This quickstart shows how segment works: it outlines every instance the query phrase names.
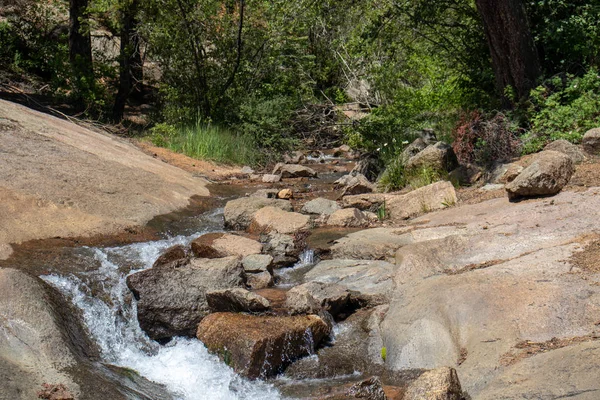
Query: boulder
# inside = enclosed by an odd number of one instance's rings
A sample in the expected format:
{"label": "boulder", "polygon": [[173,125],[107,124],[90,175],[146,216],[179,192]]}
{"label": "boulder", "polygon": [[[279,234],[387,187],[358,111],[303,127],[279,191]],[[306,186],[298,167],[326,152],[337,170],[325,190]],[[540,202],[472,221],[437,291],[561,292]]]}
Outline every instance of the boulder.
{"label": "boulder", "polygon": [[574,172],[574,168],[573,163],[568,155],[554,151],[542,151],[535,156],[532,163],[519,174],[513,181],[506,185],[506,190],[510,199],[532,196],[552,195],[558,193],[569,181]]}
{"label": "boulder", "polygon": [[342,196],[349,195],[354,195],[373,192],[375,189],[375,185],[370,182],[365,176],[359,173],[354,173],[343,176],[333,183],[337,189],[343,189]]}
{"label": "boulder", "polygon": [[114,375],[106,368],[95,362],[100,356],[98,347],[89,339],[87,329],[82,325],[80,312],[53,287],[39,278],[16,269],[0,268],[0,375],[4,383],[0,386],[0,399],[25,400],[44,398],[53,399],[127,400],[134,393],[141,398],[154,398],[169,399],[173,398],[159,385],[152,383],[134,374],[127,377]]}
{"label": "boulder", "polygon": [[363,301],[371,306],[381,304],[386,302],[394,287],[393,278],[396,269],[393,264],[383,261],[361,260],[343,260],[335,259],[329,260],[321,261],[305,275],[305,280],[320,283],[333,284],[337,284],[357,293]]}
{"label": "boulder", "polygon": [[187,255],[185,249],[182,245],[177,245],[169,248],[163,252],[153,264],[152,268],[157,268],[161,266],[166,265],[173,263],[179,263],[181,264],[187,262]]}
{"label": "boulder", "polygon": [[228,313],[216,313],[210,315],[202,320],[197,329],[197,336],[211,352],[215,353],[236,371],[242,375],[253,379],[272,376],[280,372],[295,359],[314,353],[315,349],[330,333],[330,328],[321,318],[315,315],[303,316],[258,316]]}
{"label": "boulder", "polygon": [[552,142],[545,146],[544,150],[548,150],[555,151],[562,153],[568,156],[574,164],[579,164],[586,160],[586,156],[580,147],[564,139],[560,139]]}
{"label": "boulder", "polygon": [[294,237],[290,235],[277,233],[278,232],[270,232],[263,236],[261,240],[264,244],[264,251],[270,254],[273,258],[273,265],[276,267],[285,267],[293,264],[298,260],[298,256],[300,251],[295,244]]}
{"label": "boulder", "polygon": [[285,234],[292,234],[302,230],[307,230],[310,226],[310,217],[299,213],[285,211],[279,208],[273,207],[264,207],[254,214],[251,226],[251,231],[256,232],[273,232]]}
{"label": "boulder", "polygon": [[403,150],[400,156],[399,160],[402,165],[406,165],[410,159],[425,149],[429,145],[421,138],[417,138]]}
{"label": "boulder", "polygon": [[260,312],[268,310],[271,307],[269,301],[263,297],[257,294],[242,288],[233,288],[231,289],[227,289],[212,291],[206,293],[206,298],[210,312]]}
{"label": "boulder", "polygon": [[247,256],[242,259],[242,264],[245,272],[249,273],[272,272],[273,260],[273,256],[266,254],[252,254]]}
{"label": "boulder", "polygon": [[259,290],[274,286],[274,282],[272,274],[268,272],[259,272],[257,273],[246,273],[247,285],[253,290]]}
{"label": "boulder", "polygon": [[282,179],[283,178],[317,177],[317,173],[311,168],[307,166],[295,164],[284,164],[278,163],[273,170],[273,174],[281,175]]}
{"label": "boulder", "polygon": [[342,313],[344,317],[351,313],[360,306],[360,299],[357,298],[357,293],[353,293],[344,286],[337,284],[331,284],[319,282],[308,282],[290,289],[287,293],[286,301],[284,306],[292,315],[299,314],[317,314],[323,310],[329,312],[335,319]]}
{"label": "boulder", "polygon": [[587,131],[584,135],[582,141],[582,145],[585,151],[590,154],[595,155],[600,154],[600,128],[594,128]]}
{"label": "boulder", "polygon": [[475,165],[471,164],[467,164],[465,165],[461,165],[457,168],[450,172],[448,177],[451,182],[457,183],[461,185],[472,185],[478,181],[483,175],[483,172],[481,168]]}
{"label": "boulder", "polygon": [[333,226],[354,227],[361,227],[368,226],[372,220],[361,211],[355,208],[344,208],[336,211],[330,215],[327,221],[327,225]]}
{"label": "boulder", "polygon": [[317,198],[308,202],[303,206],[302,211],[303,213],[312,214],[325,215],[329,215],[342,208],[335,201],[322,198]]}
{"label": "boulder", "polygon": [[455,368],[443,367],[424,372],[421,376],[410,384],[405,393],[404,400],[461,400],[464,398],[460,383]]}
{"label": "boulder", "polygon": [[277,189],[260,189],[250,195],[250,197],[258,197],[263,198],[276,199],[279,192],[279,190]]}
{"label": "boulder", "polygon": [[257,241],[247,238],[241,236],[223,233],[209,233],[203,235],[191,242],[191,248],[194,255],[199,258],[220,258],[234,256],[244,257],[255,254],[260,254],[262,250],[262,244]]}
{"label": "boulder", "polygon": [[282,176],[279,174],[266,174],[262,176],[262,182],[265,183],[277,183],[281,181]]}
{"label": "boulder", "polygon": [[132,274],[127,277],[127,285],[134,295],[137,301],[137,315],[140,326],[153,340],[162,340],[177,336],[193,336],[197,325],[210,312],[205,294],[209,291],[243,286],[244,280],[244,271],[239,258],[236,256],[218,259],[191,259],[189,264],[178,268],[169,268],[149,269]]}
{"label": "boulder", "polygon": [[451,171],[458,167],[458,160],[451,146],[443,142],[437,142],[436,144],[430,145],[414,156],[410,158],[406,164],[405,163],[407,169],[415,169],[430,168],[441,171]]}
{"label": "boulder", "polygon": [[494,165],[488,173],[486,177],[486,182],[494,184],[504,184],[508,183],[512,181],[523,171],[524,167],[515,161],[514,163],[498,163]]}
{"label": "boulder", "polygon": [[293,191],[290,189],[288,188],[280,190],[277,194],[277,198],[287,200],[289,200],[293,198]]}
{"label": "boulder", "polygon": [[394,221],[403,220],[416,215],[446,208],[455,204],[458,200],[455,189],[451,183],[447,181],[440,181],[420,188],[404,194],[393,193],[383,194],[364,194],[360,195],[346,196],[341,200],[344,207],[354,207],[360,209],[368,209],[372,210],[385,205],[385,217]]}
{"label": "boulder", "polygon": [[225,227],[236,230],[246,230],[251,224],[253,215],[260,209],[267,206],[274,207],[287,211],[292,211],[292,206],[289,201],[274,199],[269,199],[258,197],[247,197],[229,201],[225,206],[224,213]]}
{"label": "boulder", "polygon": [[351,172],[353,174],[360,174],[366,177],[370,182],[375,182],[382,171],[384,170],[385,166],[383,162],[376,153],[371,153],[363,156],[361,158]]}

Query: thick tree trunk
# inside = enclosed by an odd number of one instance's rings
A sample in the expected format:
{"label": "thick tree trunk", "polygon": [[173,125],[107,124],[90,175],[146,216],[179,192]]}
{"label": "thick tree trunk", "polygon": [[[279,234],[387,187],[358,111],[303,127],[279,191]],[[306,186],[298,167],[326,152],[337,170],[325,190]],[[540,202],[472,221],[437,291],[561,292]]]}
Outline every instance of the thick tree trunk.
{"label": "thick tree trunk", "polygon": [[497,88],[503,96],[507,87],[512,87],[518,100],[527,96],[541,74],[540,63],[533,39],[530,31],[524,6],[521,0],[476,0],[477,9],[481,17],[487,38],[496,79]]}
{"label": "thick tree trunk", "polygon": [[125,106],[128,98],[133,93],[140,95],[141,93],[143,74],[143,64],[140,47],[140,42],[138,32],[139,21],[137,17],[138,5],[138,1],[134,0],[122,12],[122,19],[120,53],[120,74],[119,87],[113,109],[113,120],[118,121],[122,120]]}
{"label": "thick tree trunk", "polygon": [[[90,30],[87,15],[88,0],[70,0],[69,19],[69,53],[71,65],[75,74],[76,79],[80,80],[83,78],[93,79],[93,75],[92,52]],[[89,86],[93,82],[88,82]]]}

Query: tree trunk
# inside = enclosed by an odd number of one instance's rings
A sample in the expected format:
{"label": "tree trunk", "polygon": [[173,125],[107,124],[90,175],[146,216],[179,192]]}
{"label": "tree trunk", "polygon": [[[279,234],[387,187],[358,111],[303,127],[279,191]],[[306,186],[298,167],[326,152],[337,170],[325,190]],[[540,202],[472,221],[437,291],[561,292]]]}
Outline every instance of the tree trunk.
{"label": "tree trunk", "polygon": [[498,90],[505,100],[509,100],[506,91],[507,87],[512,87],[517,100],[527,97],[530,90],[534,87],[541,74],[541,66],[532,36],[530,31],[524,6],[521,0],[476,0],[477,8],[482,20],[489,47]]}
{"label": "tree trunk", "polygon": [[140,47],[140,42],[138,32],[139,21],[137,17],[138,5],[138,0],[133,0],[126,8],[122,10],[120,54],[120,76],[118,93],[117,93],[113,109],[113,120],[117,122],[122,120],[126,103],[132,92],[140,96],[141,92],[143,75],[143,64]]}
{"label": "tree trunk", "polygon": [[[69,17],[69,52],[70,62],[77,80],[79,81],[83,78],[93,79],[93,71],[92,56],[91,39],[88,19],[87,14],[88,0],[70,0]],[[88,82],[88,86],[92,86],[93,82]]]}

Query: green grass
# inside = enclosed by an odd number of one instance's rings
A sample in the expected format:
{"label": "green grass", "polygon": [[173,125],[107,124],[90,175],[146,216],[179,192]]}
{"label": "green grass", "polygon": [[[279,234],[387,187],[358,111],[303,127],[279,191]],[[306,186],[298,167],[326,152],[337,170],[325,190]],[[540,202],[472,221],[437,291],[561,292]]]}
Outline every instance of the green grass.
{"label": "green grass", "polygon": [[261,162],[263,155],[255,142],[249,137],[234,133],[227,129],[208,124],[197,123],[193,125],[182,127],[178,127],[162,124],[157,125],[152,131],[150,139],[156,146],[165,147],[193,158],[205,160],[210,160],[222,163],[244,165],[256,165]]}

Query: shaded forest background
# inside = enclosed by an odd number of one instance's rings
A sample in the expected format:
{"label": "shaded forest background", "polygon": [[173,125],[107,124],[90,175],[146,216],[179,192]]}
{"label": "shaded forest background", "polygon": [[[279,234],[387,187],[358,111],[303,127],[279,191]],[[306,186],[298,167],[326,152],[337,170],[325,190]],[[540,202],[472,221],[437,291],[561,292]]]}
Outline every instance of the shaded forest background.
{"label": "shaded forest background", "polygon": [[[347,143],[390,164],[406,145],[424,129],[433,129],[439,138],[454,143],[461,161],[486,165],[497,160],[540,150],[549,141],[563,138],[577,143],[587,129],[600,126],[600,23],[600,1],[442,0],[318,0],[105,0],[35,1],[11,0],[0,8],[0,59],[3,87],[24,87],[53,104],[67,105],[70,114],[125,126],[133,133],[145,132],[155,144],[217,160],[262,165],[283,152],[303,145],[326,146]],[[129,117],[137,110],[145,115],[141,122]],[[352,118],[342,117],[343,111],[351,110]],[[194,142],[196,136],[205,138],[203,143]]]}

